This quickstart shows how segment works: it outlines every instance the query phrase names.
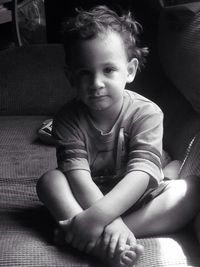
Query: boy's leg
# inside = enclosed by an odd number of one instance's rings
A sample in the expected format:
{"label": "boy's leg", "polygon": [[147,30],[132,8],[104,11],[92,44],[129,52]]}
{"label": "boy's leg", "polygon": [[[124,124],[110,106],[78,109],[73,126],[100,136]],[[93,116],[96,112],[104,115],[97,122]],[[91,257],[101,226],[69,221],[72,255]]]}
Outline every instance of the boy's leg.
{"label": "boy's leg", "polygon": [[166,190],[155,198],[150,202],[141,208],[134,212],[123,217],[124,221],[127,225],[133,232],[137,238],[142,237],[163,234],[171,233],[187,224],[197,213],[200,207],[200,197],[199,193],[200,187],[200,182],[198,177],[192,176],[184,180],[176,180],[170,181],[168,185]]}
{"label": "boy's leg", "polygon": [[39,180],[37,184],[37,193],[39,198],[49,210],[52,215],[57,222],[60,220],[65,220],[73,217],[82,211],[82,209],[74,197],[69,184],[64,174],[58,170],[53,170],[44,174]]}
{"label": "boy's leg", "polygon": [[[61,220],[65,220],[71,218],[75,216],[79,213],[83,211],[83,210],[76,200],[72,192],[69,184],[64,174],[58,170],[54,170],[46,173],[40,178],[37,184],[37,193],[39,198],[49,210],[57,222]],[[96,251],[95,255],[99,258],[105,262],[109,261],[109,265],[116,267],[120,267],[122,266],[127,267],[131,266],[132,267],[134,263],[141,253],[141,248],[136,245],[134,249],[129,246],[128,245],[125,251],[116,253],[116,257],[108,260],[108,256],[105,251],[101,251],[101,246],[98,246],[98,252]],[[121,258],[125,263],[120,263]],[[64,236],[62,233],[62,238]],[[110,263],[113,262],[113,264]]]}

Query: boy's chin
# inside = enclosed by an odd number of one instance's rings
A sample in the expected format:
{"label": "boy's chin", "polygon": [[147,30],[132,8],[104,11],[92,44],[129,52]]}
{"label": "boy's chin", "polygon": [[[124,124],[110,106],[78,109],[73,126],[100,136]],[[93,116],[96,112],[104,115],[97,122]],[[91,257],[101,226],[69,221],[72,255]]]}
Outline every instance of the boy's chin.
{"label": "boy's chin", "polygon": [[91,102],[87,103],[86,104],[88,108],[91,112],[94,111],[102,111],[107,109],[111,106],[107,103],[89,103]]}
{"label": "boy's chin", "polygon": [[98,105],[94,106],[89,105],[91,106],[88,105],[88,110],[89,108],[90,112],[95,112],[96,110],[96,112],[100,111],[104,111],[108,109],[108,106],[102,106]]}

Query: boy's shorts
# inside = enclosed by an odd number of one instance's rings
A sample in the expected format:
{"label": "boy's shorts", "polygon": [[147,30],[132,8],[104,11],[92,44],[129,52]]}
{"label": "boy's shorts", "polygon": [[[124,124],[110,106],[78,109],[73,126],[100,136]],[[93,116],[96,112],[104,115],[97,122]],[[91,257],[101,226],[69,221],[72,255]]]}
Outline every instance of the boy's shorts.
{"label": "boy's shorts", "polygon": [[148,189],[147,187],[147,189],[144,193],[137,201],[129,210],[127,210],[126,214],[128,214],[136,211],[144,206],[150,202],[158,196],[165,192],[167,189],[168,191],[169,185],[174,181],[171,181],[167,179],[166,180],[164,179],[156,188],[152,188]]}
{"label": "boy's shorts", "polygon": [[[134,212],[139,209],[141,208],[163,193],[167,190],[168,190],[169,186],[173,181],[170,180],[166,178],[157,186],[151,187],[153,186],[149,186],[143,194],[132,207],[125,212],[125,214],[128,214]],[[113,183],[112,182],[112,186],[108,183],[104,183],[98,184],[97,182],[97,184],[101,191],[105,194],[109,192],[112,188],[113,187]]]}

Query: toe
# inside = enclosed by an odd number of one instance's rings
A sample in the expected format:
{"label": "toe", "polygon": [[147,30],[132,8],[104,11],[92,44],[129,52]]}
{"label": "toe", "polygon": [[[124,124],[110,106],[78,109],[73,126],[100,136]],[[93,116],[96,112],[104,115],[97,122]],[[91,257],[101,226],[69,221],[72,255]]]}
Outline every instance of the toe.
{"label": "toe", "polygon": [[126,260],[128,257],[129,261],[133,261],[132,262],[136,260],[137,256],[137,254],[133,251],[126,251],[124,257],[125,255]]}
{"label": "toe", "polygon": [[129,267],[133,267],[134,264],[137,258],[137,256],[135,252],[133,251],[126,251],[126,253],[125,251],[121,257],[121,263],[125,264],[124,265],[124,266]]}
{"label": "toe", "polygon": [[135,250],[135,251],[138,256],[142,255],[144,251],[144,247],[142,245],[138,244],[137,243]]}

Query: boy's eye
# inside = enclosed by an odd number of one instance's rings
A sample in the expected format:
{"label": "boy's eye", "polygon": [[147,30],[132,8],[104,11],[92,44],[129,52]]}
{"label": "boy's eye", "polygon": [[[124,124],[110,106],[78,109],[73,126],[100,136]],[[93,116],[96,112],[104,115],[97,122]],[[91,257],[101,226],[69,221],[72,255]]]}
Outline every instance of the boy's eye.
{"label": "boy's eye", "polygon": [[105,75],[106,74],[110,74],[114,72],[116,70],[114,68],[110,67],[106,67],[104,70]]}

